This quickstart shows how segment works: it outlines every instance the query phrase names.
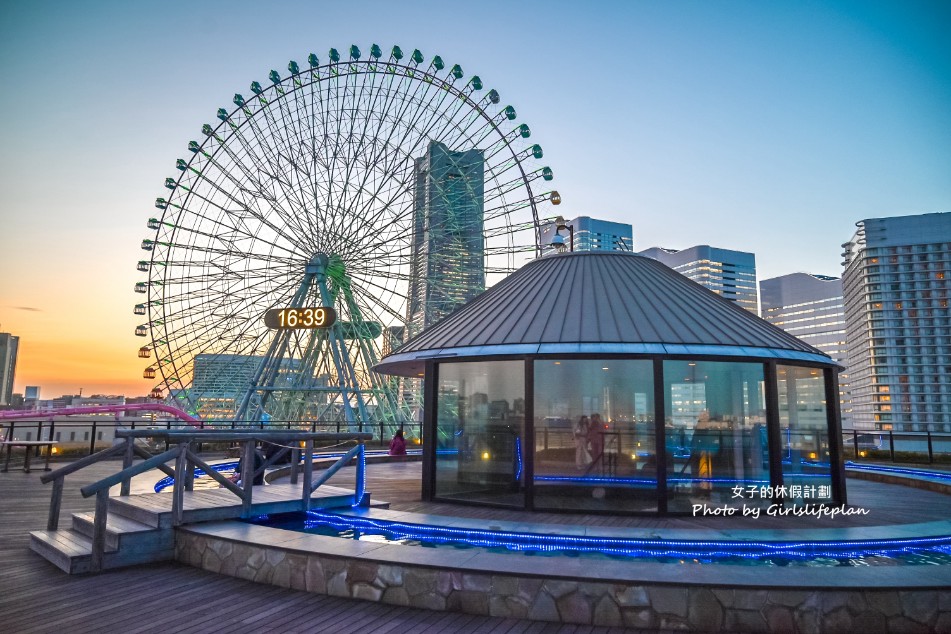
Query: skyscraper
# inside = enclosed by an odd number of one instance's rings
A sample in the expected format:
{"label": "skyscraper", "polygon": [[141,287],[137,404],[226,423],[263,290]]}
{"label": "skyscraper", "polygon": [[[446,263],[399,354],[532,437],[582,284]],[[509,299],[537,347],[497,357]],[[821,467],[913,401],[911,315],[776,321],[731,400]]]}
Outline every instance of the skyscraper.
{"label": "skyscraper", "polygon": [[[574,251],[609,250],[633,252],[633,230],[630,224],[597,219],[586,216],[579,216],[565,223],[573,229]],[[548,222],[541,225],[539,233],[539,239],[543,255],[553,252],[552,241],[556,233],[556,226],[554,222]],[[571,237],[563,232],[566,246]]]}
{"label": "skyscraper", "polygon": [[653,247],[638,253],[659,261],[692,280],[753,313],[758,315],[758,297],[756,281],[755,255],[751,253],[714,247],[707,245],[700,245],[680,250]]}
{"label": "skyscraper", "polygon": [[0,405],[10,405],[13,392],[19,338],[9,333],[0,333]]}
{"label": "skyscraper", "polygon": [[858,229],[850,241],[843,244],[843,285],[854,424],[856,428],[908,431],[951,431],[951,312],[948,304],[951,291],[951,213],[933,213],[913,216],[867,219],[856,223]]}
{"label": "skyscraper", "polygon": [[424,156],[414,161],[415,193],[407,322],[409,339],[441,319],[485,289],[484,240],[483,230],[484,210],[484,158],[482,150],[451,151],[443,143],[432,141]]}
{"label": "skyscraper", "polygon": [[[827,354],[843,367],[847,365],[846,327],[841,279],[829,276],[794,273],[760,281],[760,298],[763,318]],[[851,408],[847,372],[839,372],[840,400],[843,428],[851,427]]]}

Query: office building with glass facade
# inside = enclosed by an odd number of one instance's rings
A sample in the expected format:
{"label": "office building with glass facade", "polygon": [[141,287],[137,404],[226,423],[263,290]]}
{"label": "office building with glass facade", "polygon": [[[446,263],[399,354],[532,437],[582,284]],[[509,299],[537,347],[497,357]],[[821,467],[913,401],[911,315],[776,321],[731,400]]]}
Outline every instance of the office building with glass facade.
{"label": "office building with glass facade", "polygon": [[[629,252],[633,251],[633,229],[631,224],[596,219],[586,216],[579,216],[564,223],[571,229],[568,231],[562,230],[565,246],[569,247],[573,239],[573,251],[595,251],[600,250]],[[547,255],[556,251],[552,243],[557,232],[557,226],[555,222],[542,223],[539,229],[539,239],[542,255]]]}
{"label": "office building with glass facade", "polygon": [[951,212],[861,220],[851,240],[843,244],[843,282],[853,419],[856,428],[904,431],[951,431],[951,311],[948,304],[951,291]]}
{"label": "office building with glass facade", "polygon": [[759,315],[756,276],[755,254],[751,253],[703,245],[680,250],[655,247],[639,252],[644,256],[657,260],[681,274],[756,315]]}
{"label": "office building with glass facade", "polygon": [[[761,317],[827,354],[842,367],[847,365],[846,327],[841,279],[829,276],[800,273],[795,273],[760,281]],[[843,428],[852,428],[850,399],[847,372],[840,372],[839,377],[840,402]]]}
{"label": "office building with glass facade", "polygon": [[10,405],[12,400],[18,349],[19,337],[13,335],[9,333],[0,333],[0,405]]}
{"label": "office building with glass facade", "polygon": [[425,378],[423,498],[541,510],[622,513],[692,513],[697,505],[740,506],[846,501],[841,455],[836,363],[825,354],[649,258],[627,253],[593,251],[547,256],[530,263],[386,357],[375,367],[383,373]]}

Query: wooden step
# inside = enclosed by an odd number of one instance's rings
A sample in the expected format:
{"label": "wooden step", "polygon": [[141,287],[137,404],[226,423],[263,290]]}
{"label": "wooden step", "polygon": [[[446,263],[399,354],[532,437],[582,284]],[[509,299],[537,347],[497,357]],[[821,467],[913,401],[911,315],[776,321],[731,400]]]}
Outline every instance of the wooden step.
{"label": "wooden step", "polygon": [[[124,552],[152,550],[156,549],[163,550],[174,548],[174,532],[170,529],[160,529],[116,514],[111,512],[107,517],[106,534],[106,549],[111,550],[120,550]],[[94,513],[74,513],[72,517],[72,530],[92,540],[94,532]]]}
{"label": "wooden step", "polygon": [[[65,572],[72,574],[82,574],[92,572],[92,540],[71,529],[53,531],[35,531],[31,533],[31,550],[39,554]],[[158,549],[148,549],[141,551],[134,549],[127,549],[120,551],[106,549],[103,560],[103,569],[105,570],[140,564],[171,560],[174,556],[174,547]]]}

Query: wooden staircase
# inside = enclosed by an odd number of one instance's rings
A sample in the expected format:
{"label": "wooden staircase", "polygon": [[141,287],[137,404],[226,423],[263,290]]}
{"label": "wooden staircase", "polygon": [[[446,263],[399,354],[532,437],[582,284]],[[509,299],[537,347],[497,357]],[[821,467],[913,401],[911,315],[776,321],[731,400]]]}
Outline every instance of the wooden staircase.
{"label": "wooden staircase", "polygon": [[[167,492],[109,498],[102,566],[104,570],[174,559],[175,531],[173,527],[172,498]],[[68,574],[84,574],[95,570],[92,559],[94,527],[94,513],[73,513],[71,527],[66,529],[33,531],[30,548]],[[184,492],[183,524],[241,518],[242,502],[227,490],[206,489]],[[254,487],[254,501],[249,516],[298,511],[301,506],[301,485],[279,484]],[[353,491],[325,485],[312,498],[313,508],[351,507],[353,502]],[[387,506],[384,502],[373,506]]]}

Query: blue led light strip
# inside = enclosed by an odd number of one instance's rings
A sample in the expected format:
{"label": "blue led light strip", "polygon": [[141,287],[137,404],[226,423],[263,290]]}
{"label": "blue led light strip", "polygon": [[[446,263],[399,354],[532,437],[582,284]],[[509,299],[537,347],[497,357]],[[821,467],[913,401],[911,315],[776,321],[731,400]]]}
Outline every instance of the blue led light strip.
{"label": "blue led light strip", "polygon": [[593,552],[634,557],[738,558],[755,559],[778,557],[793,559],[814,559],[818,557],[845,558],[918,552],[922,550],[937,550],[951,554],[951,535],[929,538],[846,541],[808,541],[786,542],[667,540],[624,538],[609,538],[465,529],[345,516],[319,511],[311,511],[307,514],[312,518],[304,523],[307,528],[325,526],[337,531],[382,532],[394,539],[402,539],[433,543],[458,543],[483,547],[502,547],[517,551],[544,551]]}
{"label": "blue led light strip", "polygon": [[879,471],[883,472],[894,473],[951,481],[951,473],[947,472],[927,470],[923,469],[906,468],[872,465],[861,464],[850,461],[846,461],[846,468],[861,471]]}

